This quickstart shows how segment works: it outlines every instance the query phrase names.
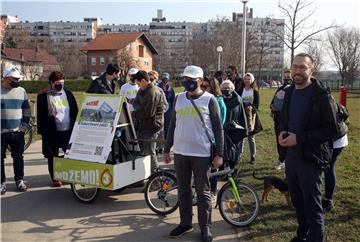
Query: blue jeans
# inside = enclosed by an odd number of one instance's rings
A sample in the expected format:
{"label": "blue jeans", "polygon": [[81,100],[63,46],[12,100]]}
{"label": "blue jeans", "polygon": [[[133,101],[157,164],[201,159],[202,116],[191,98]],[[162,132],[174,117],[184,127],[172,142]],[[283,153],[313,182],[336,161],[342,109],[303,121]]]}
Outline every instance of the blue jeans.
{"label": "blue jeans", "polygon": [[333,198],[335,187],[336,182],[335,165],[336,162],[338,157],[342,151],[344,149],[342,148],[337,148],[333,149],[333,154],[331,159],[329,163],[329,167],[324,171],[325,191],[325,198],[329,200],[332,200]]}
{"label": "blue jeans", "polygon": [[22,132],[9,132],[11,133],[7,133],[1,134],[1,183],[5,182],[6,179],[4,165],[6,152],[6,148],[9,146],[11,150],[11,156],[13,159],[13,167],[15,176],[14,177],[15,181],[17,181],[21,179],[23,179],[24,173],[24,162],[23,158],[24,148],[24,133]]}
{"label": "blue jeans", "polygon": [[[250,157],[255,157],[256,153],[256,146],[255,139],[255,135],[250,135],[247,137],[248,141],[250,150]],[[243,144],[244,138],[241,142],[240,140],[240,145],[239,145],[241,148],[241,155],[243,152]]]}

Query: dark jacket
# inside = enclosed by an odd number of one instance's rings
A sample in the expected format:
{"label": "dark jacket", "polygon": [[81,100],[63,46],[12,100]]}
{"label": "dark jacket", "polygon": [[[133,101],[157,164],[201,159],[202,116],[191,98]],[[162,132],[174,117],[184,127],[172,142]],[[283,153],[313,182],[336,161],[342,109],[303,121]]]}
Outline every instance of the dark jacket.
{"label": "dark jacket", "polygon": [[[263,129],[259,116],[258,110],[259,106],[260,99],[258,90],[254,90],[254,95],[253,104],[251,105],[253,108],[253,112],[256,113],[255,123],[254,130],[250,132],[249,131],[249,135],[254,135],[262,131]],[[243,88],[240,88],[238,93],[241,97],[243,90]],[[245,109],[250,104],[244,104]]]}
{"label": "dark jacket", "polygon": [[91,82],[90,86],[86,92],[87,93],[106,94],[114,94],[115,92],[115,83],[112,79],[110,83],[106,80],[106,72],[99,77],[95,79],[95,80]]}
{"label": "dark jacket", "polygon": [[224,126],[224,138],[225,136],[224,145],[224,161],[232,161],[236,162],[239,161],[241,153],[240,154],[241,149],[239,146],[240,141],[248,135],[246,116],[243,105],[241,97],[234,91],[231,98],[223,98],[227,109],[226,114],[226,118]]}
{"label": "dark jacket", "polygon": [[[331,141],[334,137],[336,133],[336,104],[324,86],[314,78],[310,79],[314,87],[314,93],[311,99],[309,107],[305,117],[305,126],[302,134],[297,135],[297,142],[302,148],[303,161],[317,164],[323,167],[327,166],[328,162],[331,157],[332,153]],[[285,96],[283,108],[280,115],[280,130],[284,131],[288,130],[288,119],[291,96],[295,86],[291,85],[285,89]]]}
{"label": "dark jacket", "polygon": [[[42,147],[44,156],[47,157],[49,148],[57,152],[53,155],[58,155],[57,151],[59,147],[58,146],[56,136],[56,125],[54,116],[49,116],[48,111],[47,92],[43,92],[38,94],[37,99],[37,132],[42,136],[42,140],[43,144]],[[70,129],[72,130],[75,122],[78,111],[76,100],[71,91],[64,89],[66,94],[70,109]]]}
{"label": "dark jacket", "polygon": [[167,103],[164,94],[161,89],[151,84],[145,89],[141,90],[139,89],[134,105],[135,111],[133,111],[133,116],[138,122],[138,131],[144,133],[155,133],[159,131],[163,128],[164,124],[164,113]]}

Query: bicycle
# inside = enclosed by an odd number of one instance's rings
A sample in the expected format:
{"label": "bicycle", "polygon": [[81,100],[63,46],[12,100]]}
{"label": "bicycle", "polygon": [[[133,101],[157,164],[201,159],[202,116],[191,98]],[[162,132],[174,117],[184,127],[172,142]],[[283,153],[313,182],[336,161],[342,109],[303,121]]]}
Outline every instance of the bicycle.
{"label": "bicycle", "polygon": [[[227,176],[227,181],[219,190],[216,204],[223,219],[228,223],[236,227],[242,227],[250,225],[255,220],[258,215],[260,206],[260,200],[254,188],[247,184],[232,176],[234,170],[227,167],[223,170],[211,173],[209,177],[216,176]],[[146,204],[151,210],[160,215],[167,215],[173,212],[178,208],[177,181],[174,171],[175,170],[169,169],[158,168],[156,172],[150,176],[146,184],[144,193]]]}

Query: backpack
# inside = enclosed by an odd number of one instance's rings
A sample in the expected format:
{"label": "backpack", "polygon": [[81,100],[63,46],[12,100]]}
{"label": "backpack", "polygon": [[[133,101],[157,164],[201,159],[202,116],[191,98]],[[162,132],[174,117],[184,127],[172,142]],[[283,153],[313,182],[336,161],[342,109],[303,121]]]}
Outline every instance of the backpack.
{"label": "backpack", "polygon": [[336,103],[337,108],[336,119],[337,128],[335,138],[334,136],[334,140],[336,140],[344,136],[348,132],[348,128],[345,122],[346,122],[349,116],[349,113],[346,107],[338,103]]}

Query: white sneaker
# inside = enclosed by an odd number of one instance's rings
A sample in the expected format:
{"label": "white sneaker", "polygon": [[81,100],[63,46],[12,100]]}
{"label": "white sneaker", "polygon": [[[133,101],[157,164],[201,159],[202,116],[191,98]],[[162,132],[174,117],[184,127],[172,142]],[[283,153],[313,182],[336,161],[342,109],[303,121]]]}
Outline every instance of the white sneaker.
{"label": "white sneaker", "polygon": [[5,194],[7,190],[6,189],[6,183],[4,182],[2,183],[1,184],[1,195],[4,195]]}
{"label": "white sneaker", "polygon": [[275,165],[275,169],[277,170],[281,170],[285,168],[285,161],[283,162],[277,161],[277,163]]}
{"label": "white sneaker", "polygon": [[16,180],[16,184],[18,191],[27,191],[27,187],[23,180],[21,179],[17,181]]}

